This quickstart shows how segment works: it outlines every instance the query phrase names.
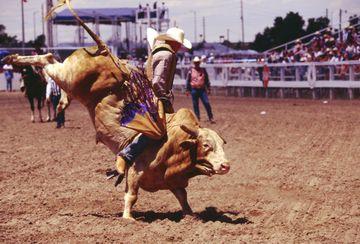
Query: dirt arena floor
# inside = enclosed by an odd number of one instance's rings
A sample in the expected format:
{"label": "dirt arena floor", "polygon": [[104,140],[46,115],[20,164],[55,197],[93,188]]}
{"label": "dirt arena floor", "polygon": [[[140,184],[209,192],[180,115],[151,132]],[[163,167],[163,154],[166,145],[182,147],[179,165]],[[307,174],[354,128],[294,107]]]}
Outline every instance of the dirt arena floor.
{"label": "dirt arena floor", "polygon": [[[208,177],[202,176],[191,179],[188,189],[189,202],[198,218],[181,218],[180,207],[174,196],[168,190],[151,193],[140,191],[138,201],[134,208],[136,222],[122,219],[124,184],[116,189],[111,181],[105,181],[104,170],[113,166],[114,157],[106,147],[95,143],[95,133],[86,110],[75,101],[66,112],[66,128],[57,130],[54,123],[31,123],[28,103],[22,94],[0,92],[0,243],[26,243],[30,242],[53,243],[66,242],[165,243],[169,242],[202,243],[291,243],[313,242],[334,243],[360,243],[360,101],[335,100],[325,103],[321,100],[244,99],[238,98],[210,97],[217,123],[213,126],[205,122],[205,113],[203,125],[218,130],[228,142],[225,149],[232,165],[228,175]],[[190,98],[180,95],[176,95],[176,108],[191,106]],[[266,111],[265,116],[259,113]]]}

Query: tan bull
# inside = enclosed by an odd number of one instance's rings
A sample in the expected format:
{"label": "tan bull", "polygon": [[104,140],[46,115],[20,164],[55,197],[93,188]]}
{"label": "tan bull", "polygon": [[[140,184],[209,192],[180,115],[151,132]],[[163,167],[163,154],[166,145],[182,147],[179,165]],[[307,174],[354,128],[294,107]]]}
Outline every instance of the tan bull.
{"label": "tan bull", "polygon": [[[139,72],[136,68],[130,65],[124,60],[119,60],[109,53],[107,48],[96,35],[86,28],[97,43],[97,47],[78,49],[62,63],[55,60],[52,54],[28,56],[11,55],[6,57],[2,62],[20,65],[31,65],[43,67],[46,73],[71,97],[78,100],[87,108],[96,131],[96,141],[102,142],[115,154],[127,145],[138,135],[136,131],[120,126],[119,120],[122,115],[125,101],[129,94],[126,85],[129,81],[129,75],[132,71]],[[131,208],[136,201],[139,187],[152,192],[159,190],[168,189],[173,192],[181,204],[184,214],[188,214],[192,212],[187,200],[186,187],[190,178],[197,175],[204,175],[223,174],[229,172],[229,166],[224,154],[223,147],[224,142],[218,134],[212,130],[200,127],[193,113],[187,109],[180,109],[177,113],[166,116],[167,126],[166,135],[144,151],[136,160],[135,164],[129,168],[126,179],[125,209],[122,217],[132,219]]]}

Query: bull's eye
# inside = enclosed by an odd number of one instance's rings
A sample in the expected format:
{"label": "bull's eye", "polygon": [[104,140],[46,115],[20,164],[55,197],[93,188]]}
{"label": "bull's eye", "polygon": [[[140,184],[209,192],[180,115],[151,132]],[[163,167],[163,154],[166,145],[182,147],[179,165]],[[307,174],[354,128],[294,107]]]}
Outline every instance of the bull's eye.
{"label": "bull's eye", "polygon": [[207,143],[203,143],[203,147],[205,151],[211,151],[212,149],[211,145]]}

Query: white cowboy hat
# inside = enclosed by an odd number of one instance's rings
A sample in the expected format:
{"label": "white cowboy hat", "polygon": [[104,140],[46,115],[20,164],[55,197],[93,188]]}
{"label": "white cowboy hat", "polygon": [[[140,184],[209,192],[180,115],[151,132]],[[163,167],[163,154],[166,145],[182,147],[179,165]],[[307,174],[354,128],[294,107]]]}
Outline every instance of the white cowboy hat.
{"label": "white cowboy hat", "polygon": [[150,46],[151,51],[152,50],[155,43],[156,38],[160,35],[159,34],[155,29],[151,28],[147,28],[147,40]]}
{"label": "white cowboy hat", "polygon": [[201,62],[201,59],[197,56],[195,56],[193,60],[194,64],[196,62]]}
{"label": "white cowboy hat", "polygon": [[175,27],[171,27],[173,28],[169,28],[166,33],[158,35],[155,39],[158,40],[166,40],[175,41],[181,44],[188,49],[192,49],[192,45],[190,41],[184,38],[184,32],[182,29]]}

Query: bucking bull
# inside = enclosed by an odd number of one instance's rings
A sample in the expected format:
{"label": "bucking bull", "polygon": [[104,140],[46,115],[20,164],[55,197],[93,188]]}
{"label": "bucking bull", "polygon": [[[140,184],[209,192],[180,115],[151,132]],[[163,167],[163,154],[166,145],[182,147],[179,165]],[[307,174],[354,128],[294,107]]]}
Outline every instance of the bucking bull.
{"label": "bucking bull", "polygon": [[[223,147],[225,142],[215,131],[207,128],[201,128],[194,114],[189,109],[181,109],[173,114],[166,114],[166,136],[161,140],[150,146],[137,158],[135,163],[128,170],[126,175],[125,202],[123,217],[132,220],[131,208],[136,202],[139,188],[152,192],[167,189],[173,193],[181,205],[183,214],[193,214],[188,202],[186,189],[189,179],[198,175],[204,175],[211,176],[215,174],[225,174],[229,171],[230,167],[224,153]],[[75,16],[83,27],[88,31],[98,45],[94,47],[79,49],[61,63],[55,60],[52,54],[28,56],[10,55],[3,59],[4,63],[19,65],[31,65],[42,67],[51,78],[72,98],[76,99],[87,108],[96,131],[96,142],[102,142],[115,154],[131,142],[139,133],[135,131],[121,126],[119,122],[124,106],[124,99],[127,95],[127,90],[123,87],[129,80],[129,71],[139,71],[124,60],[114,58],[106,46],[79,18]]]}

